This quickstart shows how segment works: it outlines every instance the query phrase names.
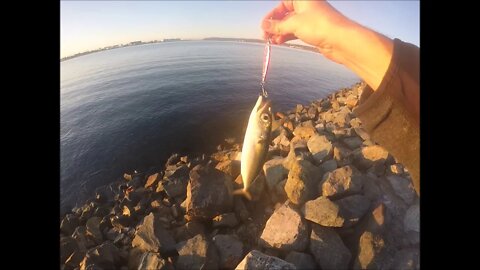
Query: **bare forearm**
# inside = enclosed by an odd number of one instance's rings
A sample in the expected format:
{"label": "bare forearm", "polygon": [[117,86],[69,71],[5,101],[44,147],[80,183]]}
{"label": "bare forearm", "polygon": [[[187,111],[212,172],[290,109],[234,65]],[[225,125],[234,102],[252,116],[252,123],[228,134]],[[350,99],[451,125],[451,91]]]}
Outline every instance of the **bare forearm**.
{"label": "bare forearm", "polygon": [[385,36],[360,25],[346,18],[338,26],[335,30],[330,43],[323,48],[318,46],[320,52],[329,58],[345,66],[353,71],[360,77],[374,90],[378,88],[387,70],[391,60],[393,52],[393,41]]}

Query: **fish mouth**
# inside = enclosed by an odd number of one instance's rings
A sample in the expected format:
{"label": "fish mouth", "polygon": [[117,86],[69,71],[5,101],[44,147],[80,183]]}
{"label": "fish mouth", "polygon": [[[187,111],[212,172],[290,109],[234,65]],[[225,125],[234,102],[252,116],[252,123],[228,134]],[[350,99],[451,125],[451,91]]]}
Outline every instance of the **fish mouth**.
{"label": "fish mouth", "polygon": [[266,110],[270,109],[271,102],[272,101],[262,96],[261,97],[261,101],[259,106],[257,110],[257,112],[262,112]]}

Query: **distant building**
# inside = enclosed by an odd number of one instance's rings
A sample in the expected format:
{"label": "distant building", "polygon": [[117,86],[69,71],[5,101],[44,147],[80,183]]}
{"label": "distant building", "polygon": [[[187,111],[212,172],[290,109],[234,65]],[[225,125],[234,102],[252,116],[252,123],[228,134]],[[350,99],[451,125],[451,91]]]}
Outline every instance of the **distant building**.
{"label": "distant building", "polygon": [[142,41],[132,41],[134,42],[130,42],[129,45],[138,45],[142,44]]}
{"label": "distant building", "polygon": [[178,41],[182,40],[179,38],[173,38],[171,39],[163,39],[163,42],[167,42]]}

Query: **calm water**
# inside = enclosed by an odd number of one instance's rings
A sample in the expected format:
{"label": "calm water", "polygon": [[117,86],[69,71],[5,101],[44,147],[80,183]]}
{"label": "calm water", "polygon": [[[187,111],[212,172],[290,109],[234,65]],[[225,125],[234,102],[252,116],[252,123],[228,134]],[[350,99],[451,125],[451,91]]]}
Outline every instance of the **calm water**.
{"label": "calm water", "polygon": [[[242,132],[250,111],[256,100],[259,92],[264,48],[262,44],[207,41],[187,41],[129,47],[96,53],[65,61],[61,65],[61,205],[63,210],[92,195],[95,188],[118,179],[125,172],[136,170],[161,169],[166,159],[173,152],[187,153],[210,152],[226,137],[244,138]],[[273,102],[273,111],[289,110],[297,103],[307,104],[316,99],[321,98],[342,87],[347,87],[358,81],[358,77],[343,67],[327,60],[319,54],[295,49],[273,46],[266,90]]]}

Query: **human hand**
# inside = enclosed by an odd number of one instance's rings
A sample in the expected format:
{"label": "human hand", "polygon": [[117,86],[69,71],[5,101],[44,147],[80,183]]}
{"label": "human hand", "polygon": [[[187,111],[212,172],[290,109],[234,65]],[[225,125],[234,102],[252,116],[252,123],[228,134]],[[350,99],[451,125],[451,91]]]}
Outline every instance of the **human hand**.
{"label": "human hand", "polygon": [[306,43],[314,46],[320,49],[327,49],[335,45],[338,35],[337,30],[343,25],[349,23],[348,19],[335,9],[326,1],[282,1],[279,5],[267,14],[262,21],[261,27],[264,32],[264,39],[270,38],[273,44],[280,44],[290,40],[299,39]]}

